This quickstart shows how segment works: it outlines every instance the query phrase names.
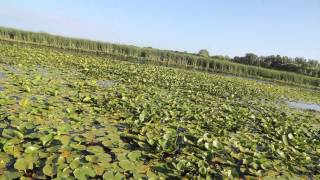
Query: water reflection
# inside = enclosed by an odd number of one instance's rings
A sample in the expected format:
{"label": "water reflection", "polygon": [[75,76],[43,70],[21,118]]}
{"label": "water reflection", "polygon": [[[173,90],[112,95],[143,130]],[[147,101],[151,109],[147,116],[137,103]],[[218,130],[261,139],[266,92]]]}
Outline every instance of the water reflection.
{"label": "water reflection", "polygon": [[320,105],[308,103],[300,102],[287,101],[287,105],[290,107],[304,110],[308,110],[319,111],[320,113]]}

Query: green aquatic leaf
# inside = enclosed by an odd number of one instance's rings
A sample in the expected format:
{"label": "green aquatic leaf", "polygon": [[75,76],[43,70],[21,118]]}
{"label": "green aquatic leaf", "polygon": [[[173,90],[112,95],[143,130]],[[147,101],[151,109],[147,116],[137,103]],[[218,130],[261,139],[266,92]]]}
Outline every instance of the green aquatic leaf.
{"label": "green aquatic leaf", "polygon": [[206,142],[204,145],[204,147],[208,150],[212,149],[211,148],[211,147],[210,143]]}
{"label": "green aquatic leaf", "polygon": [[282,139],[284,144],[288,146],[289,145],[287,135],[282,135]]}
{"label": "green aquatic leaf", "polygon": [[75,169],[73,173],[76,178],[80,180],[85,180],[89,178],[89,177],[93,177],[96,176],[95,172],[92,168],[85,166]]}
{"label": "green aquatic leaf", "polygon": [[60,167],[64,167],[66,162],[66,158],[63,156],[68,156],[67,153],[64,153],[59,156],[56,164],[60,165],[58,166]]}
{"label": "green aquatic leaf", "polygon": [[22,150],[20,146],[17,144],[21,142],[20,140],[16,139],[12,139],[8,141],[4,144],[3,148],[4,152],[5,152],[15,157],[19,158],[21,156],[21,152]]}
{"label": "green aquatic leaf", "polygon": [[223,147],[223,146],[218,140],[214,140],[212,143],[213,147],[218,148],[219,149]]}
{"label": "green aquatic leaf", "polygon": [[87,149],[87,151],[92,153],[95,154],[104,153],[104,151],[103,147],[99,146],[89,146]]}
{"label": "green aquatic leaf", "polygon": [[290,133],[289,132],[288,137],[290,140],[294,139],[294,137],[292,133]]}
{"label": "green aquatic leaf", "polygon": [[39,149],[39,147],[32,145],[28,146],[27,146],[25,150],[25,153],[30,154],[37,153]]}
{"label": "green aquatic leaf", "polygon": [[91,155],[86,155],[85,158],[88,162],[96,163],[107,164],[111,162],[112,160],[111,156],[109,154],[103,153],[99,153],[101,154]]}
{"label": "green aquatic leaf", "polygon": [[150,170],[145,174],[149,177],[147,178],[154,179],[158,179],[158,175]]}
{"label": "green aquatic leaf", "polygon": [[18,170],[22,170],[33,169],[33,160],[29,157],[30,158],[26,157],[28,158],[23,158],[17,159],[14,165],[14,168]]}
{"label": "green aquatic leaf", "polygon": [[57,177],[65,180],[70,180],[74,179],[71,174],[74,172],[68,167],[66,167],[61,170],[59,172],[58,170]]}
{"label": "green aquatic leaf", "polygon": [[102,141],[102,144],[106,147],[112,147],[113,145],[113,144],[112,140],[108,140],[106,141]]}
{"label": "green aquatic leaf", "polygon": [[25,138],[24,137],[23,133],[17,130],[9,129],[4,129],[2,133],[2,136],[8,138],[12,138],[17,137],[21,139]]}
{"label": "green aquatic leaf", "polygon": [[48,176],[52,177],[57,174],[57,169],[56,165],[54,165],[50,163],[46,163],[46,164],[43,168],[43,173]]}
{"label": "green aquatic leaf", "polygon": [[50,155],[49,154],[48,152],[44,152],[40,151],[38,152],[39,158],[46,158]]}
{"label": "green aquatic leaf", "polygon": [[70,164],[71,169],[73,169],[73,170],[81,166],[81,162],[79,157],[76,157]]}
{"label": "green aquatic leaf", "polygon": [[182,171],[186,168],[187,162],[186,160],[180,160],[176,166],[179,171]]}
{"label": "green aquatic leaf", "polygon": [[268,170],[272,168],[272,163],[270,162],[263,162],[265,163],[261,164],[261,168],[265,170]]}
{"label": "green aquatic leaf", "polygon": [[19,101],[19,105],[24,108],[28,107],[31,103],[29,99],[23,99]]}
{"label": "green aquatic leaf", "polygon": [[54,136],[54,135],[50,133],[51,134],[41,136],[40,139],[42,143],[43,146],[44,144],[44,146],[48,144],[49,142],[53,140]]}
{"label": "green aquatic leaf", "polygon": [[97,163],[99,161],[99,157],[95,155],[87,155],[85,158],[87,161]]}
{"label": "green aquatic leaf", "polygon": [[204,167],[200,167],[199,169],[199,173],[203,176],[207,174],[207,168]]}
{"label": "green aquatic leaf", "polygon": [[280,150],[277,150],[277,153],[281,156],[279,157],[286,158],[286,156],[284,152]]}
{"label": "green aquatic leaf", "polygon": [[24,86],[24,91],[29,92],[31,92],[31,88],[28,86]]}
{"label": "green aquatic leaf", "polygon": [[0,175],[3,177],[0,177],[1,178],[5,180],[10,179],[8,180],[15,179],[16,179],[22,176],[24,174],[18,171],[4,171],[3,174]]}
{"label": "green aquatic leaf", "polygon": [[92,177],[97,176],[102,176],[104,172],[104,169],[98,165],[94,164],[92,164],[87,166],[90,166],[91,170],[92,170],[94,171],[86,174],[89,176],[90,176],[90,173]]}
{"label": "green aquatic leaf", "polygon": [[118,166],[125,170],[134,170],[135,168],[135,164],[132,162],[128,160],[121,160],[118,164],[120,165]]}
{"label": "green aquatic leaf", "polygon": [[84,97],[82,101],[87,103],[91,101],[91,98],[89,96],[85,96],[87,97]]}
{"label": "green aquatic leaf", "polygon": [[128,159],[134,162],[139,160],[141,156],[142,155],[140,151],[135,151],[128,153]]}
{"label": "green aquatic leaf", "polygon": [[108,171],[103,174],[103,179],[115,179],[114,173],[112,171]]}
{"label": "green aquatic leaf", "polygon": [[57,139],[64,145],[68,145],[70,143],[71,137],[67,135],[58,135],[60,136],[56,136],[55,139]]}
{"label": "green aquatic leaf", "polygon": [[0,169],[2,169],[6,167],[7,163],[9,163],[11,159],[6,153],[0,152]]}
{"label": "green aquatic leaf", "polygon": [[227,174],[228,178],[233,179],[240,177],[239,176],[239,174],[237,170],[233,168],[232,169],[227,171]]}
{"label": "green aquatic leaf", "polygon": [[49,92],[51,96],[58,96],[59,92],[58,90],[50,90]]}
{"label": "green aquatic leaf", "polygon": [[77,144],[71,143],[69,146],[76,150],[83,151],[81,150],[86,150],[86,146],[79,144]]}

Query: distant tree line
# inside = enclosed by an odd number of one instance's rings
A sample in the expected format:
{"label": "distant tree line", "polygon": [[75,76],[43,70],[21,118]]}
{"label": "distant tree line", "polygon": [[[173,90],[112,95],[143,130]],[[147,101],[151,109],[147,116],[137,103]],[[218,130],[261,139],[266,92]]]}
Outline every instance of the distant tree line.
{"label": "distant tree line", "polygon": [[[263,67],[271,68],[271,65],[262,65],[262,62],[268,62],[255,57],[245,56],[245,58],[237,57],[233,59],[221,56],[210,56],[208,50],[200,50],[198,54],[193,54],[184,52],[164,50],[155,49],[150,47],[143,48],[134,46],[114,44],[81,39],[71,38],[60,36],[52,35],[45,33],[38,33],[7,28],[0,27],[0,39],[2,40],[18,42],[22,42],[35,45],[48,46],[62,49],[66,49],[81,52],[87,52],[102,55],[107,55],[110,57],[114,57],[118,59],[127,59],[131,61],[135,61],[160,64],[162,65],[189,68],[203,71],[233,74],[238,76],[255,77],[260,77],[267,78],[289,82],[318,86],[320,85],[320,79],[316,78],[319,74],[314,77],[310,77],[302,75],[295,73],[273,70],[278,68],[267,69]],[[308,71],[303,70],[303,74],[307,74]]]}
{"label": "distant tree line", "polygon": [[295,58],[290,58],[286,56],[275,55],[267,56],[258,56],[252,53],[247,53],[245,56],[241,57],[236,56],[232,59],[230,59],[231,61],[243,64],[252,65],[267,68],[285,71],[293,72],[309,76],[316,77],[320,77],[320,64],[318,61],[314,60],[306,60],[305,58],[301,58],[297,57]]}

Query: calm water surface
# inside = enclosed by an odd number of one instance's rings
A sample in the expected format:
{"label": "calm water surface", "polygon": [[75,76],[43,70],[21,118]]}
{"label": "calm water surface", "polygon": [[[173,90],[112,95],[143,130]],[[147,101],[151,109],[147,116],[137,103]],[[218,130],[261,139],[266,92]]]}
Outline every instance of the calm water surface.
{"label": "calm water surface", "polygon": [[287,105],[290,107],[298,109],[306,110],[310,110],[319,111],[320,113],[320,105],[316,104],[308,103],[301,102],[287,101]]}

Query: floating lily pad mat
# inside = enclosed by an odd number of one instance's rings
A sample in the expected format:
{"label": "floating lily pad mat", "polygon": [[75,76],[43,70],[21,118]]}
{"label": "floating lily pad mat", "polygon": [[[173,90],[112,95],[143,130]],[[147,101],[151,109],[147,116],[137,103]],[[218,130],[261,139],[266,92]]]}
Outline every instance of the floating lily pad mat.
{"label": "floating lily pad mat", "polygon": [[212,179],[276,179],[287,178],[316,179],[320,178],[320,116],[318,112],[296,110],[288,107],[278,107],[276,101],[299,101],[320,103],[320,91],[262,83],[251,80],[156,66],[136,64],[87,55],[81,55],[50,49],[18,44],[11,45],[0,43],[0,72],[5,72],[5,78],[0,79],[2,89],[0,95],[0,179],[32,178],[37,179]]}

